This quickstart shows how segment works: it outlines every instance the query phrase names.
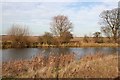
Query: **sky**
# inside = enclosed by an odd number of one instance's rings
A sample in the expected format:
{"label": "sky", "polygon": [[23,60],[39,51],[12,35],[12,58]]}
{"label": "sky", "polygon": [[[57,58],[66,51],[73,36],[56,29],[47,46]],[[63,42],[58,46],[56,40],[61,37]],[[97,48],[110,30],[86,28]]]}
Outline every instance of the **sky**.
{"label": "sky", "polygon": [[61,1],[55,0],[47,1],[49,0],[43,0],[45,1],[40,0],[36,1],[30,0],[23,1],[17,0],[11,0],[11,2],[7,0],[2,1],[2,3],[0,3],[1,7],[0,5],[0,16],[2,16],[2,19],[0,19],[1,28],[0,31],[0,35],[5,34],[7,34],[8,30],[10,29],[13,24],[17,24],[26,25],[29,29],[31,33],[31,35],[39,36],[44,34],[44,32],[50,32],[50,23],[52,22],[52,18],[55,16],[60,15],[64,15],[68,17],[69,19],[73,24],[73,28],[72,33],[76,36],[92,35],[94,32],[99,31],[101,26],[99,25],[100,17],[99,18],[100,13],[104,10],[110,10],[118,7],[118,0],[101,0],[88,2],[87,0],[83,2],[83,0],[62,0]]}

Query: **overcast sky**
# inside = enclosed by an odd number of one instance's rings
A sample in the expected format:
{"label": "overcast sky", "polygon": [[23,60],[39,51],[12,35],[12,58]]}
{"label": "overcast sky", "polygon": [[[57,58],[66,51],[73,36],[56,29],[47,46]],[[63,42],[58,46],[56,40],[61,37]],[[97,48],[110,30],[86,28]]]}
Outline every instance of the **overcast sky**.
{"label": "overcast sky", "polygon": [[21,2],[20,2],[17,0],[16,1],[12,0],[10,0],[14,2],[7,2],[7,0],[5,0],[2,4],[2,12],[1,11],[0,14],[2,13],[2,19],[0,21],[2,24],[2,32],[0,32],[0,34],[6,34],[8,29],[10,28],[12,24],[18,24],[27,25],[30,30],[32,35],[40,35],[44,34],[44,32],[50,31],[50,22],[52,21],[52,17],[56,16],[57,15],[63,15],[68,16],[68,17],[71,21],[73,23],[74,29],[73,27],[73,32],[74,36],[82,36],[86,34],[89,35],[95,32],[96,31],[100,31],[100,26],[98,23],[100,20],[99,16],[102,11],[105,10],[113,9],[118,7],[118,5],[117,0],[115,0],[115,2],[111,0],[106,0],[106,3],[105,0],[101,2],[100,1],[96,2],[98,1],[87,2],[87,0],[83,2],[84,1],[72,0],[66,0],[66,2],[62,1],[60,2],[53,0],[51,1],[53,2],[47,2],[47,0],[46,0],[43,2],[40,1],[36,2],[31,0],[24,2],[25,0]]}

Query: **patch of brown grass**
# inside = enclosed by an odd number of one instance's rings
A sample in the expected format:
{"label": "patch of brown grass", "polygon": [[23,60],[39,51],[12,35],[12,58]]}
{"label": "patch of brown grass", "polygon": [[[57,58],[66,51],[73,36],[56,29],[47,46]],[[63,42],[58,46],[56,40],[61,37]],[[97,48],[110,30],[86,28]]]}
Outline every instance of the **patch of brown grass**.
{"label": "patch of brown grass", "polygon": [[83,78],[87,77],[98,78],[111,78],[118,77],[118,55],[105,55],[98,53],[100,54],[90,55],[86,56],[79,60],[75,60],[74,58],[74,54],[68,54],[56,56],[55,55],[51,55],[47,58],[44,58],[46,57],[40,55],[36,57],[31,60],[22,60],[16,61],[4,62],[2,66],[2,76],[4,77],[21,78],[58,78],[56,77],[63,78]]}
{"label": "patch of brown grass", "polygon": [[[82,78],[113,78],[118,77],[118,56],[116,55],[107,55],[95,54],[97,55],[93,55],[87,56],[83,58],[79,61],[73,63],[66,67],[62,70],[60,72],[61,77],[70,78],[68,77],[75,78],[73,77]],[[67,74],[64,73],[69,73]],[[61,74],[66,74],[64,75]]]}

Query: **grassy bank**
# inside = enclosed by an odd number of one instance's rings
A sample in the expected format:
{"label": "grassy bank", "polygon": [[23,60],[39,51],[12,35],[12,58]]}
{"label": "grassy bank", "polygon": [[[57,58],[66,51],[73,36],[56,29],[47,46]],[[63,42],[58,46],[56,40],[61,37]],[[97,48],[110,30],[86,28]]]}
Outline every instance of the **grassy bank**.
{"label": "grassy bank", "polygon": [[[43,45],[39,44],[29,46],[23,47],[21,48],[38,48],[51,47],[55,47],[53,48],[60,47],[120,47],[120,45],[117,43],[66,43],[68,44],[55,45],[41,44]],[[10,45],[5,45],[1,47],[3,48],[1,49],[15,48]]]}
{"label": "grassy bank", "polygon": [[116,43],[79,43],[69,44],[70,43],[66,44],[60,45],[60,47],[120,47],[120,45]]}
{"label": "grassy bank", "polygon": [[104,55],[100,53],[98,53],[98,54],[86,56],[79,60],[75,60],[74,58],[74,54],[69,54],[56,56],[52,55],[47,58],[43,57],[44,56],[40,55],[36,57],[31,60],[23,60],[7,62],[3,62],[2,68],[2,75],[5,79],[6,77],[9,78],[89,78],[113,78],[118,77],[118,56],[117,54],[111,55]]}

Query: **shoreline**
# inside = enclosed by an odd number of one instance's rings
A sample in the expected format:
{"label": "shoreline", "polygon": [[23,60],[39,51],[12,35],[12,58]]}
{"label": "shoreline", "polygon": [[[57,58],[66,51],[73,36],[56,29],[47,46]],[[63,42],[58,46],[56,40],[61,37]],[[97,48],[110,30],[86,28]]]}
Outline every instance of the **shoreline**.
{"label": "shoreline", "polygon": [[[117,43],[100,43],[102,44],[98,43],[84,43],[82,44],[76,44],[78,45],[73,44],[67,45],[69,44],[57,45],[46,45],[48,44],[44,45],[40,45],[27,47],[22,47],[25,48],[74,48],[72,47],[76,48],[80,48],[93,47],[116,47],[114,48],[120,47],[120,45]],[[3,47],[0,49],[10,49],[15,47],[8,46],[7,47]],[[18,46],[18,48],[19,48],[19,47]]]}

